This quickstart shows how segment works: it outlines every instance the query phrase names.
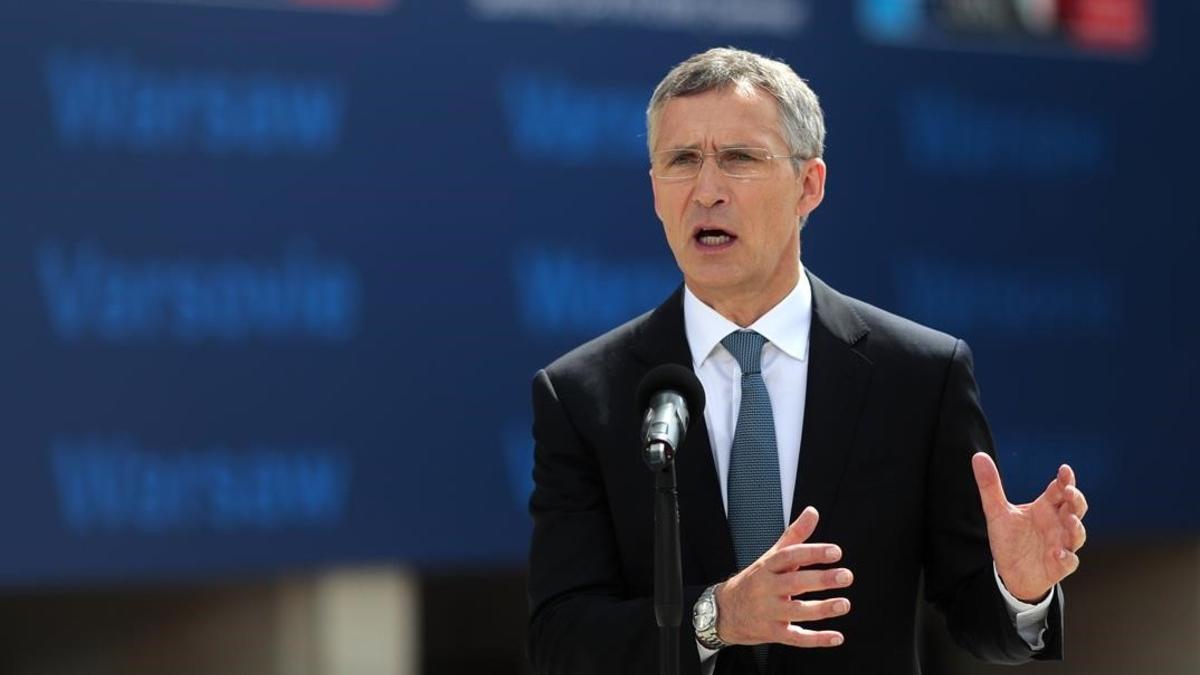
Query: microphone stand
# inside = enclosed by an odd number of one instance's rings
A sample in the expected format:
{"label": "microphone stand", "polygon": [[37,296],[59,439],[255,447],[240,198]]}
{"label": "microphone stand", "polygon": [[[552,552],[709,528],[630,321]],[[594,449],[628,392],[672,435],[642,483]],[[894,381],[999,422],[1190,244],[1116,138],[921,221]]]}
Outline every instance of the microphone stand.
{"label": "microphone stand", "polygon": [[673,462],[674,453],[670,446],[661,442],[653,442],[645,450],[645,460],[655,475],[654,603],[656,622],[659,628],[660,654],[660,674],[665,675],[679,675],[679,634],[682,617],[682,586],[678,499],[675,470]]}

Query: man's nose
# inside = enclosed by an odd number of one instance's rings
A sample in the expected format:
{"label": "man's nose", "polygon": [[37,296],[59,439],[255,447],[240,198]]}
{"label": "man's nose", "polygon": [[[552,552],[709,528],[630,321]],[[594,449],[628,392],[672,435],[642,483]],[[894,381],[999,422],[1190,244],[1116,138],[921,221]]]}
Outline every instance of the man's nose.
{"label": "man's nose", "polygon": [[727,199],[727,177],[720,171],[715,157],[705,157],[696,179],[696,183],[693,193],[693,199],[698,205],[708,208],[724,203]]}

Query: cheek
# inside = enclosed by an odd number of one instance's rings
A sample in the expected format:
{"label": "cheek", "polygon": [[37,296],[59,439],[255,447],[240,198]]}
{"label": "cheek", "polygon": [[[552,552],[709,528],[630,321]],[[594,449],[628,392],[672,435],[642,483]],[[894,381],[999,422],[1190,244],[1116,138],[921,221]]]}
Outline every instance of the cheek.
{"label": "cheek", "polygon": [[793,212],[793,204],[783,195],[775,193],[761,195],[755,213],[757,228],[765,244],[776,247],[788,240],[791,236],[796,224],[796,217]]}
{"label": "cheek", "polygon": [[668,237],[673,239],[678,237],[683,228],[684,216],[681,200],[671,195],[656,194],[654,201],[655,212],[663,226]]}

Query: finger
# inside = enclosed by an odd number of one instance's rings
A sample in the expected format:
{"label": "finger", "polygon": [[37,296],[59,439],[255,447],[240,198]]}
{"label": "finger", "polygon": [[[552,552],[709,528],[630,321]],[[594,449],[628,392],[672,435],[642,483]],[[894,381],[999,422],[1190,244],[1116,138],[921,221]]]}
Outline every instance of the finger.
{"label": "finger", "polygon": [[1086,531],[1080,519],[1072,513],[1064,513],[1060,517],[1065,533],[1064,537],[1066,549],[1072,552],[1078,551],[1083,546],[1086,541]]}
{"label": "finger", "polygon": [[781,575],[779,579],[780,584],[779,595],[795,596],[825,590],[849,587],[853,582],[854,577],[850,570],[843,568],[825,570],[802,570]]}
{"label": "finger", "polygon": [[844,615],[850,611],[851,607],[849,600],[845,598],[831,598],[833,599],[808,601],[798,600],[788,603],[784,618],[791,622],[812,622]]}
{"label": "finger", "polygon": [[1070,486],[1064,489],[1064,505],[1073,513],[1082,520],[1088,509],[1087,500],[1083,493],[1076,486]]}
{"label": "finger", "polygon": [[835,562],[841,558],[842,553],[839,546],[826,544],[793,544],[768,553],[764,565],[771,571],[778,573],[790,572],[804,567]]}
{"label": "finger", "polygon": [[1073,573],[1078,569],[1079,563],[1079,557],[1074,553],[1065,549],[1059,549],[1054,555],[1054,564],[1060,571],[1058,581]]}
{"label": "finger", "polygon": [[989,521],[1003,514],[1009,505],[1005,495],[998,471],[994,462],[988,454],[978,451],[972,458],[972,467],[979,492],[985,516]]}
{"label": "finger", "polygon": [[783,644],[802,648],[835,647],[844,643],[844,637],[839,631],[814,631],[793,625],[787,625],[776,636],[774,641]]}
{"label": "finger", "polygon": [[807,541],[814,531],[819,520],[819,514],[814,507],[808,506],[802,512],[788,527],[774,545],[778,548]]}
{"label": "finger", "polygon": [[1062,505],[1066,499],[1065,486],[1057,476],[1049,482],[1039,499],[1047,501],[1052,506],[1057,507]]}
{"label": "finger", "polygon": [[1057,478],[1065,486],[1076,486],[1076,477],[1072,468],[1066,464],[1062,464],[1058,469]]}

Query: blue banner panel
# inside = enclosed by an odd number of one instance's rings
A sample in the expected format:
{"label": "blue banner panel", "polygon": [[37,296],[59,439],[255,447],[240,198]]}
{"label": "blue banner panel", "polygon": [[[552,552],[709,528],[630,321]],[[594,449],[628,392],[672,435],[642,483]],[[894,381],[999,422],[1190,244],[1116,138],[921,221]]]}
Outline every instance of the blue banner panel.
{"label": "blue banner panel", "polygon": [[1200,532],[1195,386],[1197,218],[1193,209],[1198,11],[1193,3],[1110,0],[967,2],[760,0],[229,0],[163,1],[48,0],[0,8],[0,306],[6,311],[0,353],[0,538],[0,584],[19,585],[243,573],[345,561],[398,560],[418,566],[522,565],[527,549],[531,459],[529,382],[536,369],[573,346],[655,306],[681,282],[651,205],[643,111],[653,87],[674,63],[711,46],[733,44],[787,60],[820,94],[829,126],[827,198],[804,229],[804,264],[838,289],[970,341],[1011,498],[1028,500],[1069,460],[1089,496],[1091,539]]}

